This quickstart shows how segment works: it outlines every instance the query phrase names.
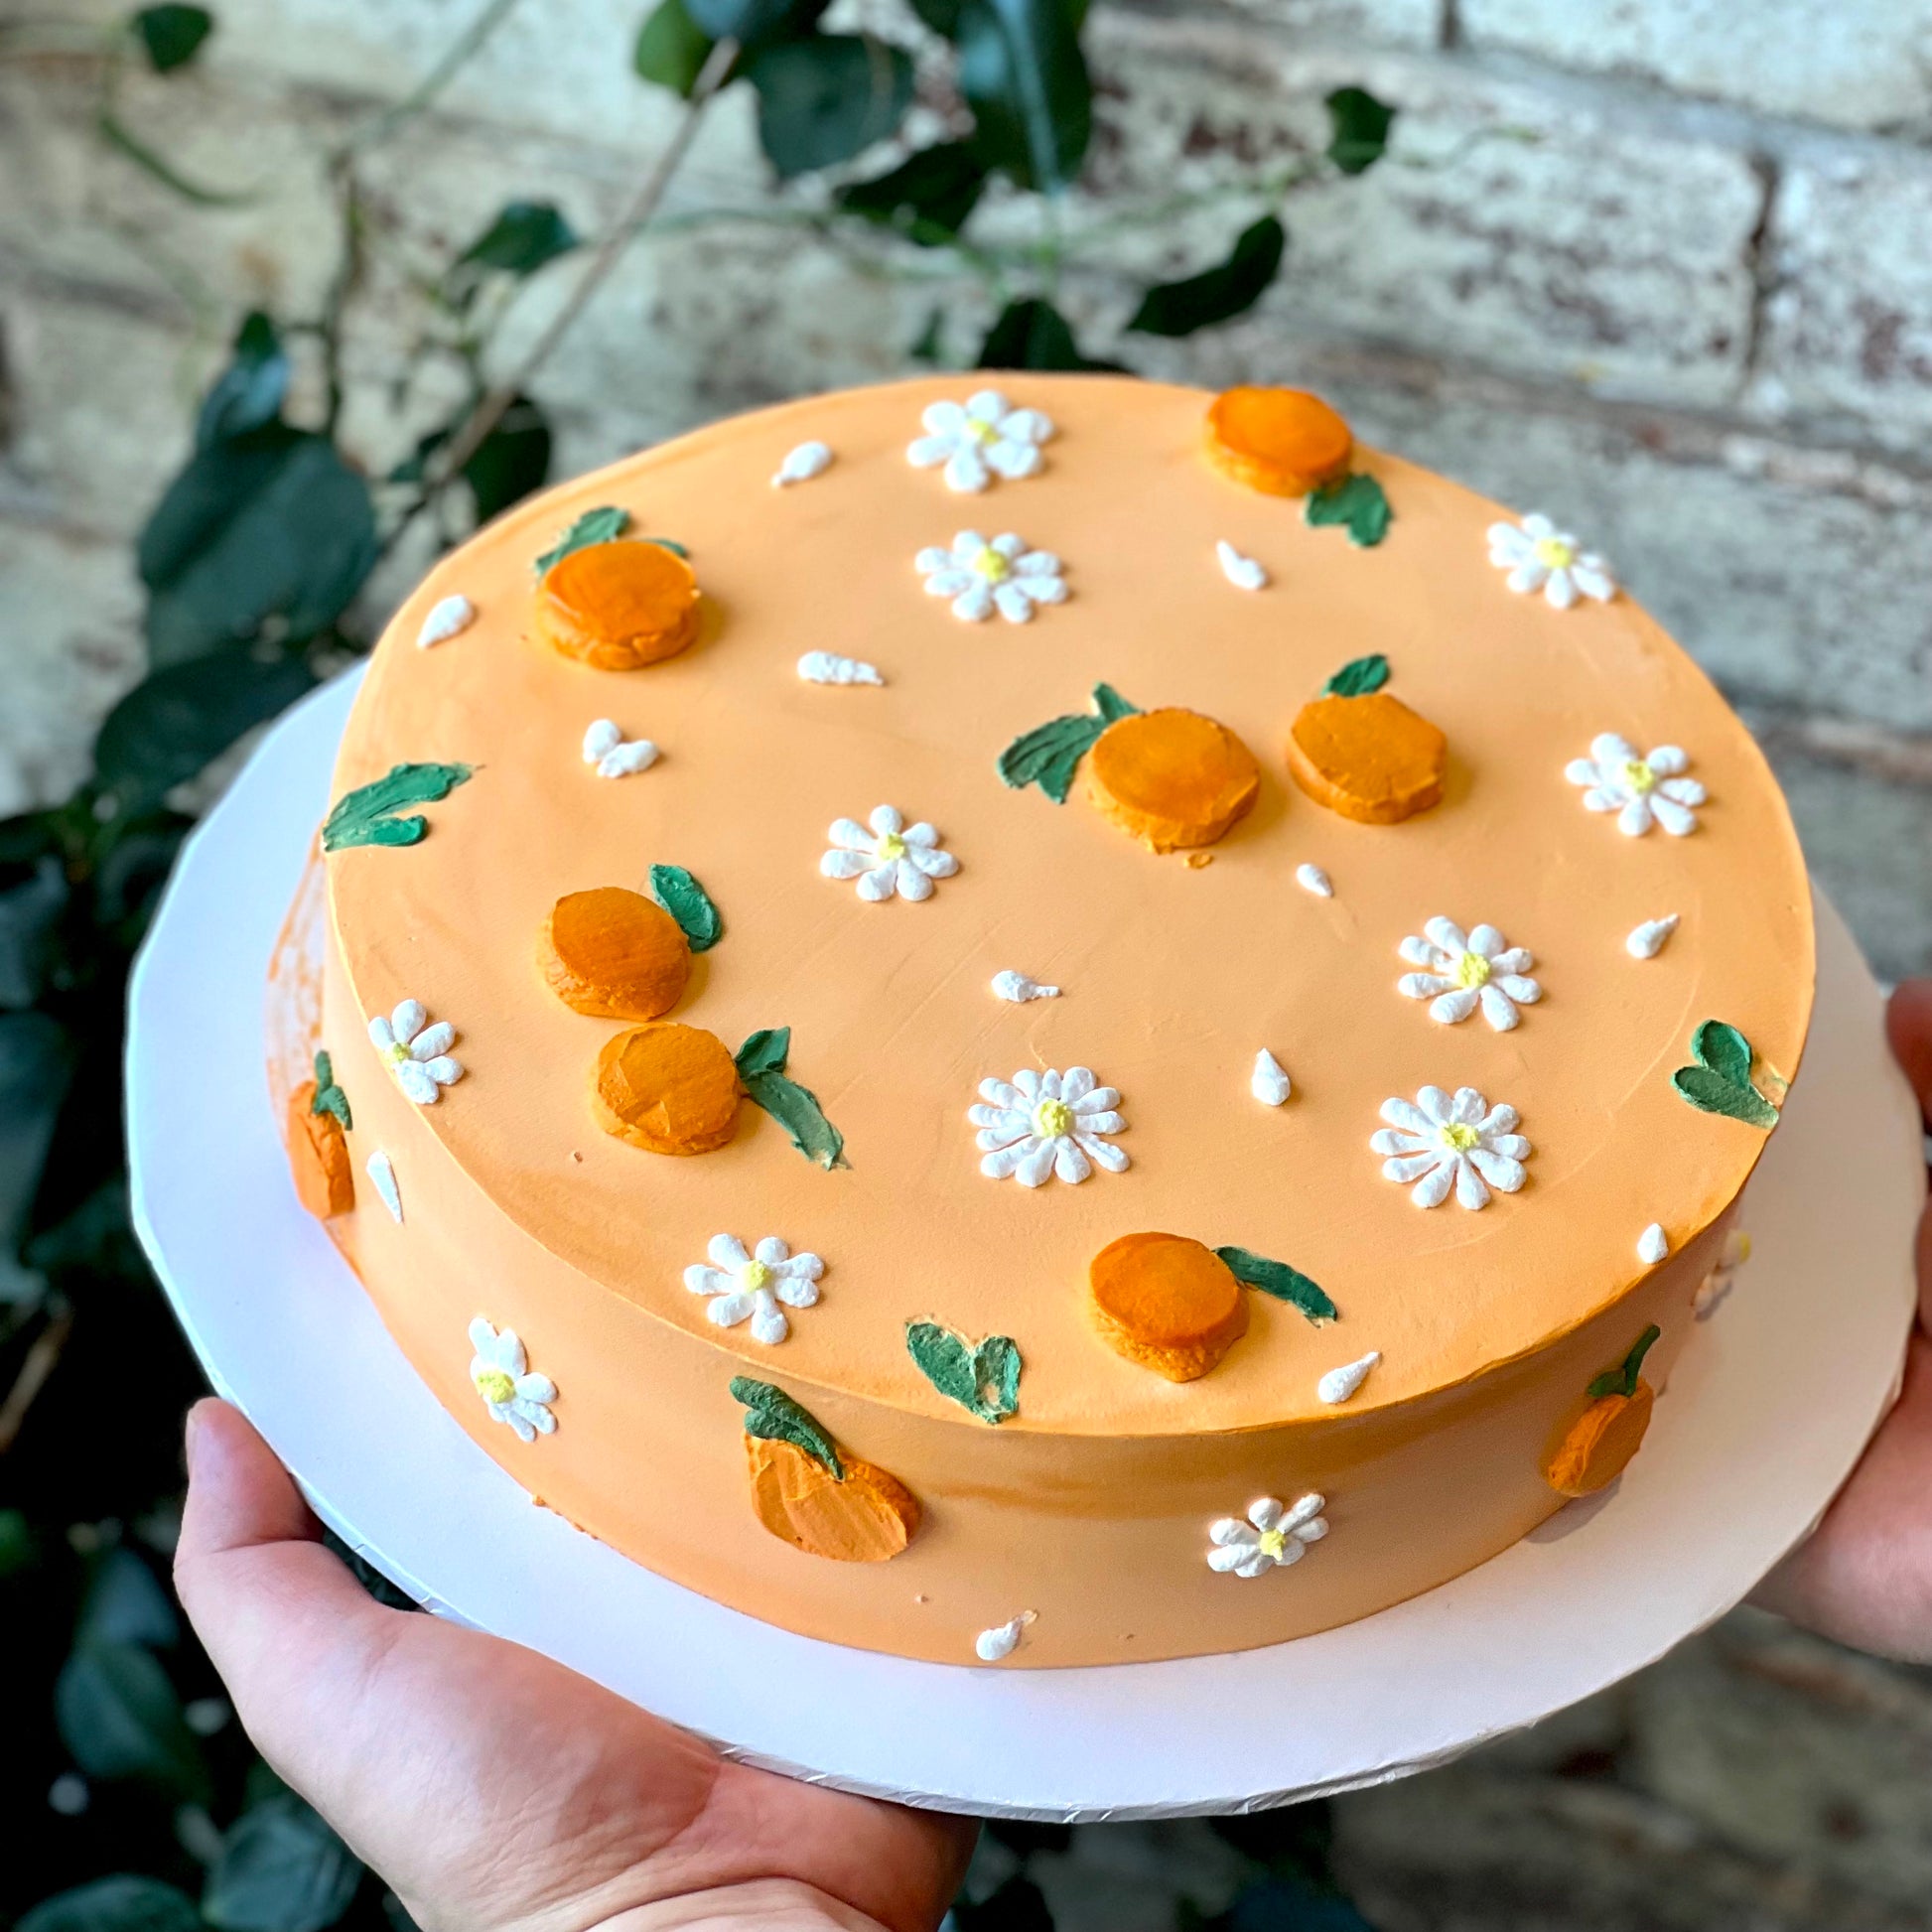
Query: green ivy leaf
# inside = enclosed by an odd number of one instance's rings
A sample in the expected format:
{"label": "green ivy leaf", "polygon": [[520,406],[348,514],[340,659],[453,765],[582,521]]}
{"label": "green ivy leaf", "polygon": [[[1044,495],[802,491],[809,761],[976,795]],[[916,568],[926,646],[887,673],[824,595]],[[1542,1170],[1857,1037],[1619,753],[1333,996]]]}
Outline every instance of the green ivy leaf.
{"label": "green ivy leaf", "polygon": [[345,1914],[360,1883],[362,1864],[316,1811],[291,1791],[269,1796],[246,1811],[224,1838],[220,1855],[207,1876],[201,1910],[208,1924],[225,1932],[325,1932]]}
{"label": "green ivy leaf", "polygon": [[89,1775],[103,1779],[140,1778],[190,1801],[207,1804],[212,1787],[199,1743],[187,1725],[177,1695],[163,1668],[147,1649],[127,1643],[90,1643],[73,1650],[55,1685],[55,1714],[62,1741],[78,1766]]}
{"label": "green ivy leaf", "polygon": [[410,805],[439,801],[472,776],[474,767],[460,763],[399,763],[381,778],[352,789],[338,802],[325,821],[321,836],[325,854],[361,845],[406,846],[420,842],[429,830],[422,816],[394,816]]}
{"label": "green ivy leaf", "polygon": [[346,1132],[353,1128],[352,1114],[346,1094],[334,1075],[332,1058],[327,1050],[319,1050],[314,1057],[314,1076],[317,1089],[311,1105],[313,1114],[333,1114]]}
{"label": "green ivy leaf", "polygon": [[1122,364],[1089,358],[1079,349],[1068,324],[1051,304],[1039,298],[1026,298],[1009,303],[992,325],[982,343],[977,363],[980,368],[1054,371],[1121,371]]}
{"label": "green ivy leaf", "polygon": [[44,1287],[41,1277],[21,1266],[17,1259],[40,1188],[43,1172],[72,1067],[69,1043],[62,1027],[45,1013],[0,1014],[0,1307],[32,1303]]}
{"label": "green ivy leaf", "polygon": [[1375,653],[1350,661],[1328,679],[1323,688],[1323,695],[1353,697],[1370,694],[1382,688],[1388,680],[1390,669],[1386,655]]}
{"label": "green ivy leaf", "polygon": [[1217,1247],[1214,1252],[1242,1284],[1297,1307],[1311,1322],[1319,1323],[1337,1318],[1338,1310],[1324,1291],[1310,1278],[1286,1263],[1272,1260],[1236,1246]]}
{"label": "green ivy leaf", "polygon": [[989,1424],[996,1425],[1017,1411],[1022,1358],[1016,1341],[1004,1335],[990,1336],[975,1346],[939,1323],[913,1320],[906,1324],[907,1349],[914,1363],[938,1391]]}
{"label": "green ivy leaf", "polygon": [[1344,174],[1352,176],[1365,172],[1383,156],[1397,111],[1359,86],[1344,86],[1329,93],[1324,100],[1330,120],[1330,139],[1326,150],[1327,158]]}
{"label": "green ivy leaf", "polygon": [[148,1877],[117,1873],[60,1893],[36,1906],[17,1921],[14,1932],[203,1932],[204,1922],[195,1902],[176,1887]]}
{"label": "green ivy leaf", "polygon": [[51,855],[40,857],[27,879],[0,892],[0,1011],[31,1008],[41,995],[54,954],[54,943],[62,914],[69,902],[69,888],[61,862]]}
{"label": "green ivy leaf", "polygon": [[535,560],[534,571],[539,579],[557,562],[578,549],[616,540],[630,526],[630,513],[620,506],[598,506],[580,514],[552,547]]}
{"label": "green ivy leaf", "polygon": [[1351,541],[1362,548],[1378,545],[1386,535],[1393,515],[1381,484],[1373,477],[1355,473],[1319,486],[1306,497],[1305,520],[1311,527],[1338,525],[1345,528]]}
{"label": "green ivy leaf", "polygon": [[1660,1338],[1661,1329],[1652,1323],[1642,1333],[1620,1366],[1595,1377],[1588,1386],[1587,1393],[1592,1400],[1617,1394],[1627,1398],[1634,1396],[1643,1360],[1654,1343]]}
{"label": "green ivy leaf", "polygon": [[234,340],[230,360],[205,396],[196,426],[196,448],[204,449],[247,435],[279,421],[292,367],[273,321],[263,312],[253,311],[243,320]]}
{"label": "green ivy leaf", "polygon": [[722,917],[716,905],[693,875],[684,868],[668,865],[652,865],[649,874],[651,894],[682,929],[692,954],[704,952],[717,944],[723,933]]}
{"label": "green ivy leaf", "polygon": [[1242,231],[1224,262],[1192,277],[1149,288],[1127,329],[1164,338],[1178,338],[1231,320],[1251,309],[1277,276],[1286,247],[1286,231],[1278,218],[1267,214]]}
{"label": "green ivy leaf", "polygon": [[790,1028],[760,1029],[749,1035],[736,1054],[735,1060],[741,1079],[748,1079],[757,1075],[783,1072],[788,1060]]}
{"label": "green ivy leaf", "polygon": [[132,1549],[117,1544],[100,1553],[93,1562],[75,1628],[75,1645],[129,1644],[152,1648],[172,1648],[180,1639],[180,1624],[172,1600],[142,1558]]}
{"label": "green ivy leaf", "polygon": [[146,623],[150,660],[158,669],[254,638],[272,621],[287,640],[305,641],[332,625],[365,582],[378,551],[369,486],[325,437],[276,424],[198,450],[169,486],[138,539],[137,564],[150,596]]}
{"label": "green ivy leaf", "polygon": [[1017,790],[1035,783],[1056,803],[1064,804],[1080,760],[1109,726],[1137,710],[1107,683],[1095,686],[1092,713],[1061,716],[1024,734],[1003,750],[997,765],[1004,782]]}
{"label": "green ivy leaf", "polygon": [[747,1434],[759,1439],[787,1442],[819,1462],[838,1482],[846,1477],[834,1441],[810,1413],[774,1385],[745,1375],[732,1378],[729,1387],[732,1397],[748,1409],[744,1424]]}
{"label": "green ivy leaf", "polygon": [[843,186],[835,192],[835,202],[847,211],[896,229],[916,245],[929,246],[951,242],[974,209],[986,186],[986,171],[968,141],[938,143],[920,150],[883,175]]}
{"label": "green ivy leaf", "polygon": [[246,732],[274,717],[310,689],[315,680],[305,660],[294,656],[259,657],[248,649],[231,647],[171,664],[152,673],[117,703],[102,724],[94,748],[96,782],[112,794],[124,816],[151,809],[171,787],[193,778]]}
{"label": "green ivy leaf", "polygon": [[643,80],[668,88],[681,98],[688,99],[715,43],[694,21],[683,0],[662,0],[643,21],[633,51],[633,69]]}
{"label": "green ivy leaf", "polygon": [[913,66],[904,51],[871,35],[816,34],[804,39],[780,41],[755,52],[744,69],[759,97],[759,129],[761,146],[782,180],[840,164],[896,132],[912,98]]}
{"label": "green ivy leaf", "polygon": [[553,446],[552,430],[539,404],[526,396],[518,396],[463,466],[462,474],[471,490],[479,521],[486,521],[543,486],[549,478]]}
{"label": "green ivy leaf", "polygon": [[131,25],[155,72],[167,73],[192,62],[214,29],[214,19],[209,11],[197,5],[165,4],[142,8],[132,15]]}
{"label": "green ivy leaf", "polygon": [[565,215],[550,202],[514,202],[504,204],[490,223],[453,262],[446,276],[446,287],[455,301],[467,300],[487,274],[495,271],[521,280],[581,245],[581,239]]}
{"label": "green ivy leaf", "polygon": [[1092,131],[1092,87],[1079,40],[1079,19],[1067,0],[963,0],[950,32],[958,53],[956,82],[975,117],[974,144],[984,163],[1005,173],[1021,188],[1054,195],[1072,184],[1087,149]]}

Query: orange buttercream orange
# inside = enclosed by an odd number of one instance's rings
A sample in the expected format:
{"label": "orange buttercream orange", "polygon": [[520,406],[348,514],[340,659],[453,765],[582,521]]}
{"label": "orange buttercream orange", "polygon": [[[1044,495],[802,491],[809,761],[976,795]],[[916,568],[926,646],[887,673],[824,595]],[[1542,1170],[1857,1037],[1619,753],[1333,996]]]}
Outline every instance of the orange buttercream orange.
{"label": "orange buttercream orange", "polygon": [[1632,1396],[1615,1393],[1595,1399],[1572,1425],[1546,1465],[1545,1474],[1552,1488],[1569,1498],[1587,1495],[1605,1487],[1620,1474],[1639,1449],[1650,1423],[1656,1393],[1648,1382],[1640,1379]]}
{"label": "orange buttercream orange", "polygon": [[1186,709],[1169,708],[1122,717],[1102,732],[1086,759],[1087,793],[1103,815],[1159,854],[1214,843],[1251,808],[1259,792],[1259,769],[1253,755],[1235,734],[1213,720]]}
{"label": "orange buttercream orange", "polygon": [[1256,490],[1275,495],[1302,496],[1346,473],[1353,450],[1352,438],[1344,419],[1326,403],[1307,392],[1284,388],[1232,387],[1214,398],[1205,416],[1204,443],[1209,462],[1230,479]]}
{"label": "orange buttercream orange", "polygon": [[707,1031],[678,1023],[660,1022],[620,1033],[605,1043],[597,1058],[594,1097],[600,1123],[615,1137],[651,1153],[692,1155],[714,1151],[733,1139],[741,1091],[736,1065],[723,1041]]}
{"label": "orange buttercream orange", "polygon": [[646,540],[620,539],[571,550],[545,573],[535,594],[534,624],[537,635],[560,654],[602,670],[626,671],[652,665],[681,651],[697,636],[700,593],[689,563],[664,545]]}
{"label": "orange buttercream orange", "polygon": [[891,1473],[841,1450],[842,1481],[822,1464],[790,1443],[747,1436],[745,1440],[754,1504],[759,1521],[774,1536],[811,1555],[851,1564],[887,1561],[904,1551],[920,1527],[920,1507],[910,1491]]}
{"label": "orange buttercream orange", "polygon": [[354,1205],[353,1173],[342,1125],[333,1113],[316,1113],[313,1102],[319,1089],[313,1078],[292,1089],[286,1107],[285,1140],[296,1190],[304,1208],[321,1220],[347,1213]]}
{"label": "orange buttercream orange", "polygon": [[1441,802],[1447,764],[1447,739],[1442,731],[1384,690],[1357,696],[1326,695],[1304,706],[1295,719],[1287,745],[1288,766],[1298,785],[1316,802],[1342,816],[1364,824],[1394,825]]}
{"label": "orange buttercream orange", "polygon": [[1160,1231],[1123,1235],[1096,1254],[1089,1268],[1089,1287],[1097,1326],[1110,1345],[1127,1358],[1174,1382],[1189,1382],[1211,1371],[1248,1327],[1247,1301],[1235,1276],[1213,1251],[1196,1240]]}
{"label": "orange buttercream orange", "polygon": [[590,1016],[651,1021],[670,1011],[682,996],[690,974],[691,954],[683,930],[665,909],[639,893],[611,886],[561,897],[546,919],[538,944],[539,961],[548,985],[573,1010]]}

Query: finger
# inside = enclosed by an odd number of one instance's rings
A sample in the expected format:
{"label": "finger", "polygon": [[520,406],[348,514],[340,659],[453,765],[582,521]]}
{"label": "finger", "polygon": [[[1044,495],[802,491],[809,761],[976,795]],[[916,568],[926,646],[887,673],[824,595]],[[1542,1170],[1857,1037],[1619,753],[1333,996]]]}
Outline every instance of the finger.
{"label": "finger", "polygon": [[1917,1095],[1928,1123],[1932,1125],[1932,980],[1921,979],[1902,982],[1893,993],[1887,1007],[1887,1032],[1891,1048]]}

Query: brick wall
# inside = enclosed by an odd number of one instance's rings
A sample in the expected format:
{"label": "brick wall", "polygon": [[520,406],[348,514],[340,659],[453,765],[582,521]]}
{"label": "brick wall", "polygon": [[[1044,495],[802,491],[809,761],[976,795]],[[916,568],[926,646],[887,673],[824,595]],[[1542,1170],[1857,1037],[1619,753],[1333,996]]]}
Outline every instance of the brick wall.
{"label": "brick wall", "polygon": [[[1357,79],[1404,109],[1392,158],[1366,178],[1288,194],[1289,264],[1260,310],[1230,330],[1129,350],[1148,372],[1203,382],[1295,378],[1333,393],[1367,434],[1524,507],[1547,507],[1587,530],[1758,726],[1785,776],[1818,870],[1888,972],[1932,966],[1932,470],[1922,454],[1932,400],[1932,0],[1768,0],[1745,15],[1710,0],[1264,0],[1162,6],[1100,5],[1088,33],[1102,103],[1088,179],[1068,209],[1065,306],[1102,353],[1130,310],[1132,277],[1203,262],[1263,204],[1250,191],[1320,147],[1323,92]],[[186,408],[243,304],[315,314],[334,266],[324,152],[411,87],[474,14],[479,0],[226,0],[204,66],[126,87],[125,116],[195,180],[249,192],[236,206],[195,208],[157,187],[94,138],[91,62],[57,50],[0,62],[0,811],[58,792],[80,772],[91,722],[138,668],[129,537],[184,449]],[[574,470],[730,408],[899,370],[936,298],[955,313],[948,347],[963,355],[985,314],[976,292],[923,281],[775,213],[743,99],[727,98],[703,133],[661,234],[638,245],[539,387],[560,428],[559,467]],[[380,470],[451,400],[433,381],[395,418],[388,389],[419,360],[412,279],[514,195],[554,198],[585,232],[609,217],[671,123],[670,103],[630,77],[627,52],[643,0],[525,0],[428,115],[366,158],[377,231],[347,343],[348,443]],[[511,342],[538,327],[558,285],[539,278],[509,320]],[[902,33],[886,0],[844,2]],[[991,207],[989,228],[1008,233],[1025,210]],[[413,563],[402,558],[376,588],[393,597]]]}

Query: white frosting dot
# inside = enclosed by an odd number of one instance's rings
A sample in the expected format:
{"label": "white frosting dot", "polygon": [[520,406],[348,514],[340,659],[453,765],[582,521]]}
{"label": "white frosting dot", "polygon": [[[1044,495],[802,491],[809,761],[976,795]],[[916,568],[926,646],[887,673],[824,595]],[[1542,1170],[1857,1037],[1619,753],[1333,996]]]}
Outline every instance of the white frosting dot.
{"label": "white frosting dot", "polygon": [[1379,1351],[1371,1351],[1355,1361],[1325,1373],[1317,1383],[1317,1397],[1323,1403],[1332,1407],[1345,1403],[1356,1393],[1382,1358]]}
{"label": "white frosting dot", "polygon": [[1333,886],[1329,877],[1321,868],[1305,862],[1297,868],[1296,877],[1297,883],[1305,890],[1317,897],[1326,898],[1333,897]]}
{"label": "white frosting dot", "polygon": [[1270,1050],[1264,1047],[1258,1051],[1252,1071],[1250,1085],[1254,1097],[1270,1107],[1277,1107],[1285,1103],[1293,1091],[1290,1076]]}
{"label": "white frosting dot", "polygon": [[1006,1623],[982,1631],[975,1640],[975,1653],[984,1662],[992,1663],[1004,1660],[1018,1647],[1026,1626],[1035,1620],[1036,1613],[1031,1610],[1023,1612]]}
{"label": "white frosting dot", "polygon": [[1648,1265],[1655,1265],[1665,1259],[1669,1252],[1669,1243],[1667,1235],[1662,1225],[1653,1222],[1644,1229],[1637,1242],[1638,1258]]}
{"label": "white frosting dot", "polygon": [[1225,540],[1217,540],[1215,548],[1218,561],[1227,580],[1237,588],[1249,591],[1257,591],[1267,586],[1270,580],[1268,572],[1258,561],[1243,554]]}
{"label": "white frosting dot", "polygon": [[771,480],[772,487],[781,487],[815,479],[829,468],[833,460],[833,452],[821,441],[806,441],[796,446],[785,455]]}
{"label": "white frosting dot", "polygon": [[455,636],[467,628],[476,620],[477,610],[473,603],[463,594],[452,594],[439,601],[426,615],[416,640],[419,648],[427,648]]}
{"label": "white frosting dot", "polygon": [[1639,923],[1628,935],[1625,942],[1626,949],[1633,958],[1647,960],[1656,957],[1681,921],[1678,914],[1670,913],[1659,918]]}
{"label": "white frosting dot", "polygon": [[864,661],[820,650],[804,653],[797,662],[797,674],[802,680],[827,685],[882,685],[886,682],[877,667]]}
{"label": "white frosting dot", "polygon": [[1023,1003],[1060,997],[1061,989],[1056,986],[1042,984],[1025,974],[1010,969],[995,975],[991,982],[992,992],[1002,1000],[1014,1003]]}

